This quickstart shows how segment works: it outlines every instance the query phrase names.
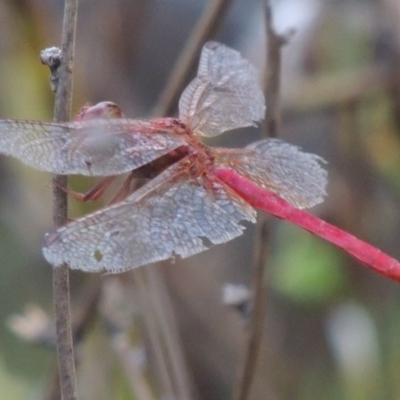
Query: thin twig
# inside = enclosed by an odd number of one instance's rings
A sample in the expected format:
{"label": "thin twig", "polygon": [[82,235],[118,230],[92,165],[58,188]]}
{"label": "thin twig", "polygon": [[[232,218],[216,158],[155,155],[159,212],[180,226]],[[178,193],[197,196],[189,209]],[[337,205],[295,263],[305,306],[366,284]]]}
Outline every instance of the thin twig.
{"label": "thin twig", "polygon": [[[57,350],[60,378],[61,396],[63,400],[77,400],[78,396],[75,369],[72,334],[70,313],[69,292],[69,274],[68,265],[63,265],[53,269],[53,292],[55,307],[56,330],[57,340]],[[74,54],[75,37],[77,14],[78,0],[66,0],[65,4],[62,41],[62,60],[59,69],[59,80],[56,93],[54,115],[54,121],[66,121],[70,118],[72,95],[72,69]],[[67,221],[67,197],[66,192],[60,189],[67,186],[67,176],[53,176],[53,219],[55,226],[59,226],[64,225]]]}
{"label": "thin twig", "polygon": [[243,364],[239,373],[238,385],[235,389],[233,398],[236,400],[244,400],[248,398],[255,373],[259,354],[262,342],[266,309],[266,303],[265,266],[265,261],[268,255],[268,222],[266,217],[262,216],[257,225],[257,233],[254,253],[253,268],[254,272],[252,276],[251,289],[253,296],[248,328],[248,337],[246,345],[246,350]]}
{"label": "thin twig", "polygon": [[200,51],[205,41],[209,40],[215,33],[226,13],[232,0],[210,0],[204,12],[190,35],[188,40],[160,97],[152,113],[153,117],[163,117],[171,114],[173,109],[176,105],[180,95],[187,83],[191,72],[194,67]]}
{"label": "thin twig", "polygon": [[[135,278],[143,284],[143,280],[151,281],[153,288],[152,293],[155,297],[152,305],[147,310],[152,316],[146,316],[148,320],[158,321],[158,328],[156,332],[152,332],[153,338],[153,345],[158,349],[156,353],[159,367],[168,362],[169,358],[172,367],[169,373],[161,379],[164,389],[168,391],[176,389],[183,399],[191,399],[191,390],[190,381],[182,352],[176,327],[171,318],[166,318],[163,322],[159,319],[161,315],[172,314],[169,306],[169,295],[158,271],[147,269],[143,272],[147,279],[142,276],[140,271],[134,272]],[[162,117],[170,114],[186,84],[200,52],[202,45],[214,35],[225,15],[232,0],[210,0],[203,14],[194,28],[156,105],[153,111],[153,117]]]}
{"label": "thin twig", "polygon": [[152,294],[151,299],[152,305],[159,329],[162,333],[164,341],[164,345],[170,364],[171,375],[173,376],[176,390],[176,398],[189,400],[193,398],[191,379],[187,364],[181,344],[175,316],[173,310],[172,304],[165,281],[156,266],[149,266],[146,270],[148,278],[148,287],[150,293]]}
{"label": "thin twig", "polygon": [[[261,347],[264,329],[266,309],[266,298],[265,261],[268,255],[268,222],[266,216],[261,216],[258,222],[253,264],[254,271],[251,284],[252,288],[253,297],[248,329],[248,339],[243,364],[239,372],[238,384],[234,391],[233,400],[245,400],[249,398],[251,386],[254,379],[256,369]],[[281,67],[281,46],[286,43],[287,39],[283,36],[278,35],[275,31],[272,24],[272,12],[269,0],[265,4],[267,44],[267,74],[265,91],[267,108],[266,119],[266,123],[263,136],[273,137],[277,136],[280,123],[280,89]]]}
{"label": "thin twig", "polygon": [[143,324],[147,340],[148,340],[153,353],[156,367],[157,378],[163,398],[175,398],[173,377],[169,371],[169,364],[167,359],[167,355],[164,350],[162,336],[159,332],[156,314],[149,299],[148,282],[149,275],[146,268],[142,269],[140,268],[132,271],[132,276],[138,303],[143,317]]}
{"label": "thin twig", "polygon": [[284,34],[277,34],[274,29],[272,18],[272,10],[268,1],[265,9],[267,45],[267,72],[264,91],[266,96],[266,102],[267,106],[266,113],[266,126],[264,130],[266,136],[271,137],[276,137],[281,123],[281,96],[280,92],[281,78],[281,47],[286,44],[294,33],[294,30],[290,30]]}

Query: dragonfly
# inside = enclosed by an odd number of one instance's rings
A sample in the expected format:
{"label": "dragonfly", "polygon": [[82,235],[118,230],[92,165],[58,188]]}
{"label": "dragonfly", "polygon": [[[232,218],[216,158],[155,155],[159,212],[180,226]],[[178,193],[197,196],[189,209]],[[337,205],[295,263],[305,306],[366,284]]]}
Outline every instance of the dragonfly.
{"label": "dragonfly", "polygon": [[[108,101],[84,107],[74,122],[58,123],[17,120],[0,120],[0,153],[18,158],[24,163],[36,169],[57,174],[77,174],[103,177],[87,194],[69,193],[85,201],[98,199],[117,175],[128,174],[126,179],[109,205],[45,234],[42,248],[45,259],[55,267],[67,264],[70,268],[90,272],[123,272],[146,264],[177,257],[186,258],[241,235],[247,223],[256,223],[256,209],[264,211],[298,226],[337,246],[380,274],[396,281],[400,281],[400,265],[398,261],[352,235],[303,210],[322,202],[326,194],[327,172],[323,167],[324,159],[276,138],[260,140],[240,149],[210,147],[201,142],[201,137],[213,137],[234,129],[254,126],[265,117],[265,103],[256,68],[235,50],[216,42],[207,42],[202,49],[197,75],[183,92],[179,101],[179,117],[147,120],[125,118],[117,105]],[[136,176],[144,176],[151,179],[136,191],[131,192],[131,183]]]}

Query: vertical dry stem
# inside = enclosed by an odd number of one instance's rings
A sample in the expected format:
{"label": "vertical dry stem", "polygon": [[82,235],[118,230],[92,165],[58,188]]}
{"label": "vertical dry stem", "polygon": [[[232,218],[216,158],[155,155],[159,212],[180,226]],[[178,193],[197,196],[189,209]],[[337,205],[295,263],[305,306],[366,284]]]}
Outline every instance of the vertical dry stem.
{"label": "vertical dry stem", "polygon": [[[57,350],[60,380],[61,396],[63,400],[78,400],[74,358],[69,301],[69,272],[67,264],[53,269],[53,290],[55,309],[57,344]],[[64,14],[62,42],[62,60],[59,69],[59,80],[56,93],[54,116],[54,121],[67,121],[70,117],[72,93],[72,67],[73,63],[78,0],[66,0]],[[53,176],[53,218],[55,226],[61,226],[67,222],[67,194],[59,188],[67,186],[67,176]]]}
{"label": "vertical dry stem", "polygon": [[[266,309],[266,300],[265,263],[268,253],[268,225],[266,216],[261,216],[257,225],[257,232],[253,263],[253,269],[254,271],[251,284],[252,288],[253,298],[248,330],[248,338],[243,363],[240,368],[239,372],[238,383],[234,391],[233,400],[245,400],[249,398],[250,390],[255,374],[263,337]],[[284,37],[277,34],[274,29],[272,23],[272,10],[268,0],[265,7],[267,42],[267,74],[265,91],[267,108],[266,121],[264,132],[264,136],[273,137],[277,136],[280,120],[280,89],[281,67],[281,48],[285,41]]]}

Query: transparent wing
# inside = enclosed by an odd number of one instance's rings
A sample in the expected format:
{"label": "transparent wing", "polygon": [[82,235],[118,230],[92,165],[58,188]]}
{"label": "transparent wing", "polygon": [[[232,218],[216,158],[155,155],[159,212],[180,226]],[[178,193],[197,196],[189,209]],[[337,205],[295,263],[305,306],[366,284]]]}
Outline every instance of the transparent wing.
{"label": "transparent wing", "polygon": [[189,125],[196,134],[207,136],[215,136],[225,131],[242,127],[250,126],[264,118],[265,108],[265,100],[258,81],[258,74],[255,68],[236,51],[216,42],[209,42],[204,45],[201,55],[197,77],[190,83],[181,96],[179,104],[180,119]]}
{"label": "transparent wing", "polygon": [[47,123],[31,121],[0,120],[0,153],[16,157],[26,164],[39,170],[61,174],[77,174],[97,176],[115,175],[127,172],[146,164],[180,146],[185,144],[182,138],[167,131],[153,126],[150,121],[119,119],[97,119],[85,121],[62,123]]}
{"label": "transparent wing", "polygon": [[320,165],[326,161],[314,154],[303,152],[297,147],[277,139],[266,139],[255,142],[243,149],[233,150],[215,149],[216,163],[222,166],[233,168],[242,175],[247,177],[255,183],[272,191],[299,208],[308,208],[322,202],[326,193],[327,173]]}
{"label": "transparent wing", "polygon": [[106,208],[70,223],[45,236],[43,250],[45,258],[54,266],[58,266],[65,262],[72,268],[90,272],[108,271],[113,273],[120,272],[149,263],[170,258],[176,255],[185,258],[207,249],[207,241],[214,244],[223,243],[243,233],[244,227],[238,223],[244,220],[255,222],[255,210],[232,192],[216,181],[204,181],[203,177],[191,178],[187,172],[179,172],[179,165],[175,164],[122,202]]}

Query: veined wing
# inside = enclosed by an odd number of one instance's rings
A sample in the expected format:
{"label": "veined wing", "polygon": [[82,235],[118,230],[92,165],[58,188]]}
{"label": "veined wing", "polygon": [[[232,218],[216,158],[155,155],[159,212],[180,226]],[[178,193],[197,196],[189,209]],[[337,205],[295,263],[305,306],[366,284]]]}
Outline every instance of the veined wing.
{"label": "veined wing", "polygon": [[94,176],[104,176],[121,174],[130,171],[150,162],[187,143],[182,138],[167,131],[153,126],[150,121],[122,119],[94,119],[85,121],[61,123],[49,123],[33,121],[0,120],[0,153],[13,156],[30,166],[37,169],[58,174],[78,174]]}
{"label": "veined wing", "polygon": [[112,273],[121,272],[149,263],[167,259],[179,255],[182,259],[207,249],[207,241],[215,244],[222,243],[242,234],[244,227],[238,223],[244,220],[255,222],[255,210],[228,188],[217,181],[207,181],[207,190],[204,185],[204,177],[194,178],[177,163],[121,202],[74,221],[46,235],[43,248],[43,255],[52,265],[58,266],[66,262],[70,268],[91,272],[107,271]]}
{"label": "veined wing", "polygon": [[301,151],[298,147],[277,139],[265,139],[253,143],[243,149],[214,149],[217,165],[235,169],[239,173],[248,178],[258,185],[268,189],[277,194],[298,208],[308,208],[322,202],[326,194],[327,172],[321,166],[325,161],[317,155]]}
{"label": "veined wing", "polygon": [[201,55],[197,77],[190,83],[181,96],[179,104],[180,119],[191,127],[196,134],[207,136],[215,136],[225,131],[242,127],[250,126],[264,118],[265,108],[265,100],[258,81],[258,74],[255,68],[236,51],[216,42],[209,42],[204,45]]}

